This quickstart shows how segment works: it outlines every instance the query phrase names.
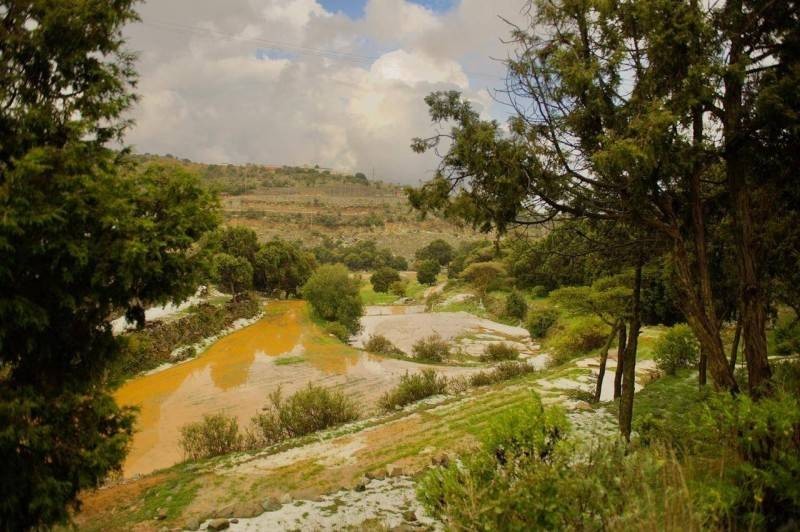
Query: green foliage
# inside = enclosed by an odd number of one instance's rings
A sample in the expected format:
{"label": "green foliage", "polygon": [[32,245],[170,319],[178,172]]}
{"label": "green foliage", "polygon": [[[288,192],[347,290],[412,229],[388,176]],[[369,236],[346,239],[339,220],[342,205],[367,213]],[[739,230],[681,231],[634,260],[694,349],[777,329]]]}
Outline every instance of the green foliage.
{"label": "green foliage", "polygon": [[551,301],[571,314],[580,314],[595,315],[609,325],[628,316],[632,292],[630,286],[632,282],[629,275],[622,274],[610,277],[604,277],[597,280],[590,286],[571,286],[557,289],[550,293]]}
{"label": "green foliage", "polygon": [[256,289],[268,292],[282,291],[290,295],[295,295],[298,291],[308,280],[316,266],[316,261],[310,253],[305,252],[296,245],[280,239],[275,239],[261,246],[255,255],[253,263],[254,269],[254,285]]}
{"label": "green foliage", "polygon": [[399,384],[392,390],[384,394],[379,400],[379,406],[386,411],[390,411],[431,396],[438,395],[446,393],[447,387],[447,379],[444,377],[439,377],[435,371],[431,369],[424,369],[421,372],[409,375],[407,372],[402,376]]}
{"label": "green foliage", "polygon": [[509,380],[517,377],[533,373],[537,370],[525,361],[504,361],[487,371],[485,370],[474,373],[469,377],[469,382],[472,387],[485,386]]}
{"label": "green foliage", "polygon": [[417,360],[425,362],[440,363],[450,358],[451,355],[449,343],[443,339],[438,334],[434,334],[428,337],[423,338],[414,343],[412,347],[412,353]]}
{"label": "green foliage", "polygon": [[324,328],[325,332],[334,336],[342,342],[347,343],[349,340],[351,334],[347,327],[341,323],[337,321],[333,321],[325,324]]}
{"label": "green foliage", "polygon": [[401,279],[398,271],[390,267],[382,267],[375,271],[370,278],[370,282],[372,285],[375,292],[380,292],[384,293],[387,292],[392,284],[400,281]]}
{"label": "green foliage", "polygon": [[120,383],[125,379],[154,368],[161,364],[173,361],[170,356],[179,347],[193,344],[218,333],[233,324],[237,319],[254,317],[259,311],[261,306],[257,298],[245,296],[218,306],[206,303],[190,308],[188,314],[177,320],[159,321],[144,329],[138,330],[121,336],[121,355],[113,362],[109,378],[114,383]]}
{"label": "green foliage", "polygon": [[553,351],[554,360],[559,363],[564,362],[578,355],[583,354],[603,346],[610,333],[610,327],[598,318],[591,316],[578,316],[560,322],[554,331],[549,335],[547,344]]}
{"label": "green foliage", "polygon": [[659,369],[670,375],[674,375],[678,369],[692,367],[697,364],[699,355],[699,346],[690,327],[685,324],[677,324],[669,329],[657,339],[653,349],[654,357]]}
{"label": "green foliage", "polygon": [[494,362],[495,361],[514,360],[519,357],[519,351],[515,348],[505,343],[492,343],[487,345],[482,356],[481,355],[482,360]]}
{"label": "green foliage", "polygon": [[259,249],[258,239],[256,233],[252,229],[241,226],[228,226],[221,230],[219,234],[219,251],[238,258],[246,259],[249,263],[253,264],[255,256]]}
{"label": "green foliage", "polygon": [[436,279],[441,270],[441,266],[437,261],[431,260],[423,260],[417,264],[416,268],[417,270],[417,279],[420,284],[427,285],[433,285],[436,283]]}
{"label": "green foliage", "polygon": [[504,316],[520,320],[524,319],[528,309],[527,303],[522,293],[517,290],[512,290],[508,295],[505,302]]}
{"label": "green foliage", "polygon": [[380,335],[371,335],[370,337],[364,345],[364,349],[372,353],[387,355],[391,355],[402,354],[402,352],[384,336]]}
{"label": "green foliage", "polygon": [[241,449],[243,441],[239,429],[237,420],[234,416],[229,417],[221,414],[204,415],[203,420],[185,425],[181,429],[181,437],[179,443],[184,452],[186,458],[194,460],[227,454]]}
{"label": "green foliage", "polygon": [[371,240],[360,241],[350,245],[329,240],[325,240],[321,245],[314,248],[313,252],[319,264],[329,264],[342,263],[352,270],[374,270],[386,266],[402,271],[408,268],[407,261],[402,257],[393,255],[389,249],[379,248],[375,242]]}
{"label": "green foliage", "polygon": [[488,241],[480,240],[481,241],[462,242],[455,251],[452,259],[448,267],[448,278],[453,279],[458,278],[464,269],[473,262],[480,262],[492,259],[493,253],[492,246]]}
{"label": "green foliage", "polygon": [[299,437],[355,420],[360,416],[356,403],[339,391],[309,384],[308,387],[300,390],[284,400],[280,388],[269,395],[270,403],[263,412],[252,418],[252,431],[248,437],[250,446],[271,445],[292,438]]}
{"label": "green foliage", "polygon": [[302,295],[310,304],[315,313],[324,320],[340,322],[350,333],[356,333],[360,327],[359,319],[363,313],[363,306],[359,293],[359,284],[357,280],[352,278],[346,267],[342,265],[323,265],[314,272],[302,289]]}
{"label": "green foliage", "polygon": [[479,262],[473,263],[466,267],[460,276],[469,282],[478,292],[481,297],[485,297],[486,293],[493,284],[505,277],[506,273],[505,267],[502,263],[493,261],[487,262]]}
{"label": "green foliage", "polygon": [[549,308],[538,310],[533,310],[528,313],[528,317],[526,327],[533,338],[544,338],[550,329],[556,322],[559,316],[558,312],[555,309]]}
{"label": "green foliage", "polygon": [[452,261],[454,253],[452,246],[443,240],[438,239],[431,242],[427,245],[419,249],[415,254],[415,258],[419,261],[434,260],[441,266],[446,266]]}
{"label": "green foliage", "polygon": [[246,291],[252,287],[253,275],[253,268],[250,262],[246,258],[225,253],[217,253],[213,259],[213,276],[216,283],[218,283],[219,287],[231,294],[236,295]]}
{"label": "green foliage", "polygon": [[143,323],[144,305],[181,300],[195,291],[199,265],[194,255],[196,239],[216,225],[217,201],[191,174],[155,167],[138,172],[127,166],[126,154],[104,148],[108,142],[121,140],[128,123],[125,117],[134,98],[130,91],[135,82],[134,57],[124,47],[122,28],[136,20],[133,1],[81,2],[28,0],[2,3],[0,91],[0,283],[0,457],[0,528],[7,530],[48,529],[69,519],[70,512],[79,508],[78,493],[98,487],[122,465],[133,424],[132,411],[115,406],[105,377],[119,354],[119,344],[110,331],[109,316],[121,311]]}
{"label": "green foliage", "polygon": [[407,295],[407,291],[409,283],[407,279],[401,279],[390,284],[389,289],[390,293],[399,297],[404,297]]}
{"label": "green foliage", "polygon": [[776,355],[787,356],[800,353],[800,319],[790,320],[780,320],[774,330],[774,334],[775,346],[774,350]]}

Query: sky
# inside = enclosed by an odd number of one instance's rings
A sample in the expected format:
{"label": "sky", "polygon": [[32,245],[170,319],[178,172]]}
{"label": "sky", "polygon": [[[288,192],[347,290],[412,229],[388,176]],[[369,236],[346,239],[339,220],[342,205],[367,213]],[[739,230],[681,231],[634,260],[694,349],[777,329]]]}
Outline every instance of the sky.
{"label": "sky", "polygon": [[141,21],[124,29],[129,48],[138,53],[139,100],[131,114],[135,122],[125,141],[138,152],[168,154],[208,163],[310,164],[342,171],[362,172],[377,179],[413,185],[431,178],[438,162],[434,154],[418,155],[409,149],[411,138],[434,133],[423,98],[434,90],[460,90],[486,118],[504,119],[505,107],[492,99],[492,88],[502,88],[505,69],[501,61],[511,52],[502,40],[509,36],[509,26],[500,17],[521,23],[524,0],[150,0],[139,4]]}

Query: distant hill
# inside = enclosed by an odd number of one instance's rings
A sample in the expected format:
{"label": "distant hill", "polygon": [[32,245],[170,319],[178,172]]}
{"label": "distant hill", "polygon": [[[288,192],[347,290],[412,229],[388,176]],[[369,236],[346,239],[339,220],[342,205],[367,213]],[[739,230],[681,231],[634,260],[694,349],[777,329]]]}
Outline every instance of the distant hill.
{"label": "distant hill", "polygon": [[441,238],[453,244],[481,237],[473,231],[435,217],[429,217],[423,220],[409,207],[402,186],[367,179],[363,174],[348,174],[312,166],[232,165],[206,164],[167,156],[135,155],[134,159],[141,164],[157,161],[180,165],[198,174],[209,187],[218,191],[221,196],[226,223],[252,227],[263,241],[275,237],[298,241],[310,248],[328,238],[351,242],[370,239],[410,259],[416,250],[434,239]]}

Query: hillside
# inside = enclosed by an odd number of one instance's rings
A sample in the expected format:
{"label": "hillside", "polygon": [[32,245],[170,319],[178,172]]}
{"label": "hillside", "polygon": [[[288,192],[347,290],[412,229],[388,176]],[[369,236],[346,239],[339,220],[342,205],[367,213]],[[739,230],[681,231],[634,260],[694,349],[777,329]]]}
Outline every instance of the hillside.
{"label": "hillside", "polygon": [[226,223],[251,227],[263,241],[276,237],[300,242],[307,247],[313,247],[327,238],[348,241],[375,240],[379,245],[410,259],[416,250],[434,239],[442,239],[452,244],[481,237],[475,231],[435,217],[422,218],[410,209],[402,186],[368,179],[362,173],[346,174],[316,167],[302,167],[255,165],[224,165],[204,164],[166,156],[138,155],[133,158],[141,164],[156,161],[179,165],[197,173],[208,186],[219,192]]}

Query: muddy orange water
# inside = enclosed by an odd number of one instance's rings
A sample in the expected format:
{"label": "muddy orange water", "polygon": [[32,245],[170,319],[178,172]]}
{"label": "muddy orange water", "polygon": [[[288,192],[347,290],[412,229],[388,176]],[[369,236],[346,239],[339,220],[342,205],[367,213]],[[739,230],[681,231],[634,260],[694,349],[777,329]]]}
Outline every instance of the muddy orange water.
{"label": "muddy orange water", "polygon": [[[181,426],[202,419],[203,415],[223,412],[237,417],[241,428],[266,404],[268,394],[279,386],[288,394],[312,381],[326,386],[340,386],[350,395],[355,396],[366,411],[370,409],[379,395],[396,383],[401,375],[417,366],[412,363],[369,355],[339,343],[323,333],[309,318],[305,303],[300,301],[268,302],[265,317],[254,324],[224,337],[196,358],[163,370],[131,380],[118,390],[116,398],[121,405],[136,405],[140,407],[136,433],[124,469],[125,477],[143,474],[175,464],[184,459],[179,444]],[[291,364],[276,363],[283,359]]]}

